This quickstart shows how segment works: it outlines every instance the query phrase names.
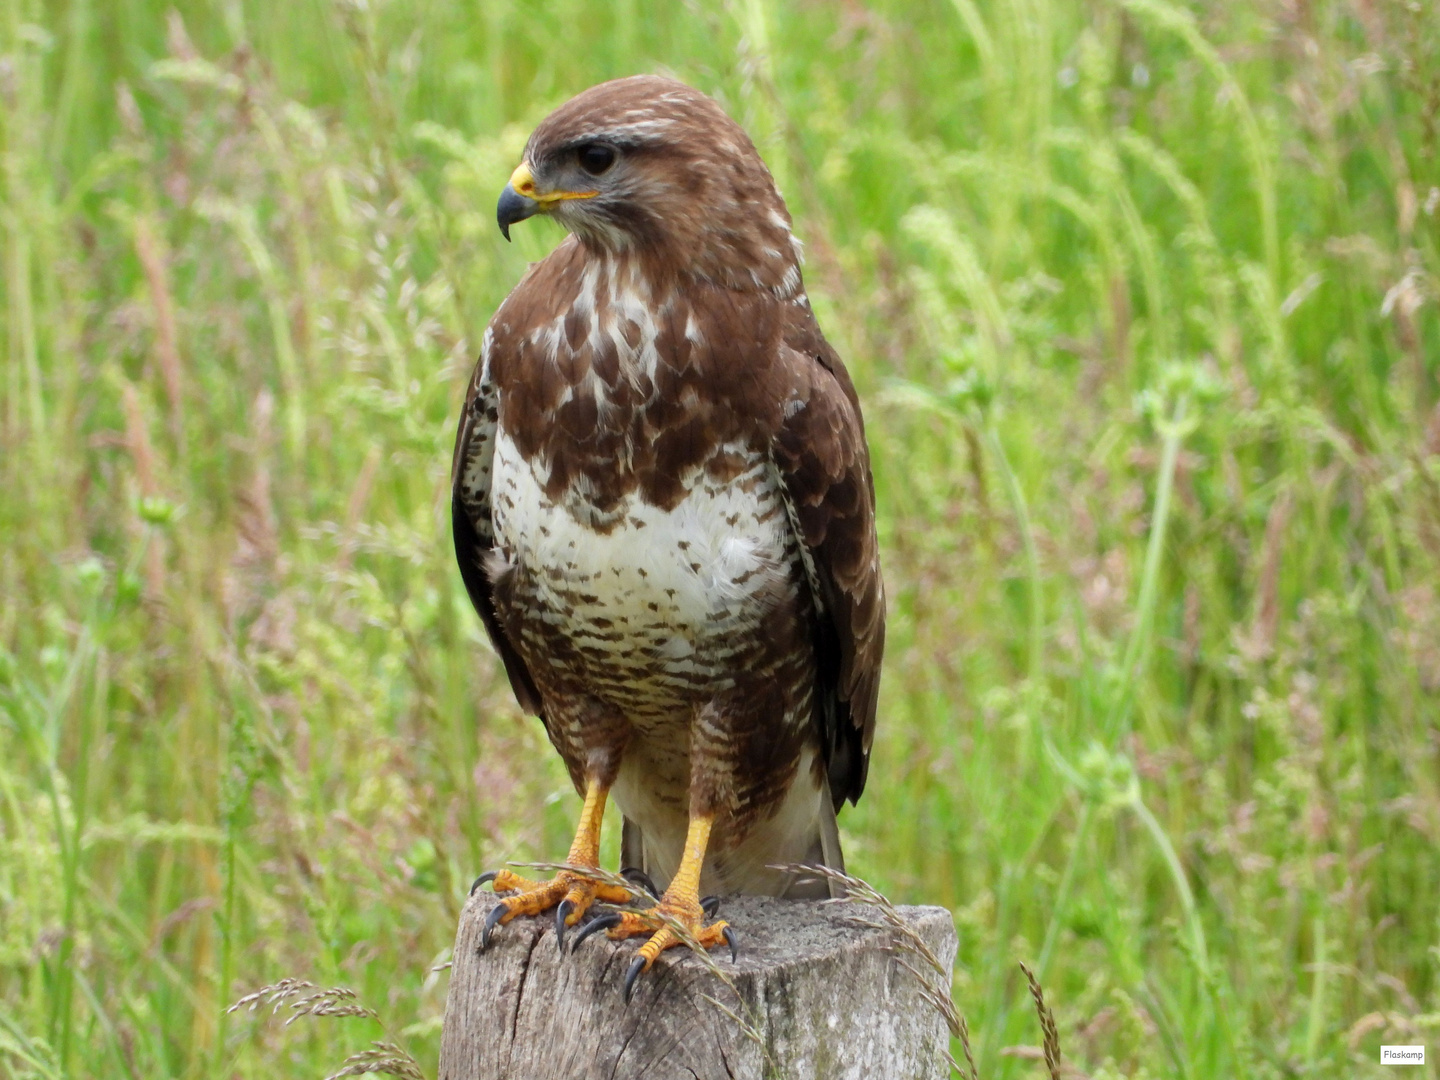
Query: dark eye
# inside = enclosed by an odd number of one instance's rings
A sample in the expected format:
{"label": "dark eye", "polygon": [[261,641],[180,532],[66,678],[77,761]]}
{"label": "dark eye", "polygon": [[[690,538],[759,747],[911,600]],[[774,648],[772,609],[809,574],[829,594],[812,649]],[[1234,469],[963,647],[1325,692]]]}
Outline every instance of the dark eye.
{"label": "dark eye", "polygon": [[606,172],[614,163],[616,156],[614,149],[604,144],[594,143],[581,146],[578,151],[578,160],[582,169],[591,175],[598,176]]}

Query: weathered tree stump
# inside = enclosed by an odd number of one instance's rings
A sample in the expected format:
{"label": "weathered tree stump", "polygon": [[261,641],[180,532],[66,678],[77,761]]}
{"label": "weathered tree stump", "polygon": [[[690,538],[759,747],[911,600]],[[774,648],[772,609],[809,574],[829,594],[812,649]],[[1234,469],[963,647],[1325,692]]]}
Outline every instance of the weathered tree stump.
{"label": "weathered tree stump", "polygon": [[[485,953],[477,951],[485,916],[497,901],[488,891],[473,895],[462,912],[455,948],[440,1054],[439,1080],[730,1080],[778,1076],[790,1080],[940,1080],[948,1075],[942,1052],[949,1044],[942,1013],[922,996],[920,982],[901,960],[924,973],[926,965],[893,930],[872,928],[878,912],[861,904],[730,897],[719,912],[740,935],[740,958],[733,966],[724,949],[713,954],[721,969],[731,975],[741,1000],[701,960],[683,947],[669,950],[638,980],[630,1004],[624,1003],[623,978],[640,940],[615,943],[597,934],[563,956],[556,949],[552,917],[520,918],[496,930]],[[900,907],[901,915],[949,970],[958,945],[950,913],[938,907]],[[715,1002],[752,1023],[752,1035]]]}

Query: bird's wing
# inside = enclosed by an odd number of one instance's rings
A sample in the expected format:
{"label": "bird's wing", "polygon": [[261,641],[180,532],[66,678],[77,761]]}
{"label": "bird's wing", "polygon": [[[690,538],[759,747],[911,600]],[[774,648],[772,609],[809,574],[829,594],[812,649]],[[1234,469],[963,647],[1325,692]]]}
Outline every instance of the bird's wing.
{"label": "bird's wing", "polygon": [[460,418],[452,467],[452,526],[456,555],[467,591],[503,663],[516,698],[523,709],[535,715],[541,715],[540,695],[525,662],[504,635],[494,606],[492,586],[484,564],[495,543],[491,505],[491,482],[498,418],[498,398],[490,367],[493,336],[488,329]]}
{"label": "bird's wing", "polygon": [[875,524],[875,495],[858,397],[844,365],[822,336],[812,317],[806,317],[785,334],[786,364],[791,370],[790,388],[771,450],[783,483],[792,524],[799,538],[806,572],[817,601],[818,717],[835,808],[845,799],[857,801],[864,788],[875,722],[884,633],[885,607]]}

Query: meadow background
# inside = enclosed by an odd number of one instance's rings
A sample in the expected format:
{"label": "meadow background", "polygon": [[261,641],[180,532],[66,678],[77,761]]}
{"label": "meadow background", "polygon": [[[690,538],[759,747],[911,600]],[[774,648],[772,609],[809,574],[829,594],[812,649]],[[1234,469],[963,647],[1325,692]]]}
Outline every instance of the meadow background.
{"label": "meadow background", "polygon": [[[478,870],[564,853],[578,804],[537,722],[520,716],[452,565],[447,478],[455,418],[484,322],[515,281],[561,234],[539,220],[501,241],[492,208],[533,123],[574,92],[613,75],[666,70],[717,96],[754,135],[795,212],[812,300],[864,398],[878,487],[891,631],[869,791],[841,820],[851,867],[897,900],[950,906],[962,939],[954,989],[985,1080],[1037,1076],[1040,1035],[1016,961],[1033,964],[1055,1009],[1068,1066],[1090,1077],[1381,1076],[1380,1043],[1440,1043],[1440,14],[1432,0],[848,0],[838,3],[442,0],[7,0],[0,12],[0,350],[0,1077],[322,1077],[375,1039],[403,1045],[433,1076],[455,918]],[[285,975],[353,988],[378,1017],[282,1021],[225,1006]]]}

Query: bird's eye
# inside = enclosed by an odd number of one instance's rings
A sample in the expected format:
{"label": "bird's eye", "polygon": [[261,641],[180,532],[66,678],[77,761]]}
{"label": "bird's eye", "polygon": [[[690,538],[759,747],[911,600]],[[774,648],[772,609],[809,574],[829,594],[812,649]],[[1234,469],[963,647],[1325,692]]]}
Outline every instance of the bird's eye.
{"label": "bird's eye", "polygon": [[578,151],[578,160],[582,169],[591,175],[598,176],[606,172],[614,163],[616,156],[614,149],[604,144],[592,143],[580,147]]}

